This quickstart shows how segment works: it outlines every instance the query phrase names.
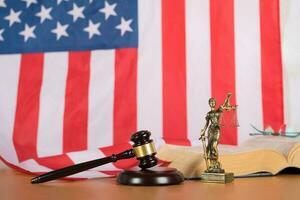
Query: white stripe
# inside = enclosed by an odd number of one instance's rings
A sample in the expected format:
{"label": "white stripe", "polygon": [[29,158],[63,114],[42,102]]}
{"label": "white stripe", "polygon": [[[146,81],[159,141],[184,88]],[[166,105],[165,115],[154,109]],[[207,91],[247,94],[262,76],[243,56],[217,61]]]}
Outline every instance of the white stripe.
{"label": "white stripe", "polygon": [[[44,173],[54,170],[43,166],[39,164],[34,160],[33,159],[29,159],[19,164],[19,168],[20,166],[21,168],[34,173],[37,172],[44,172]],[[110,176],[103,173],[95,171],[86,171],[79,173],[67,177],[72,178],[89,178],[104,177],[108,177]]]}
{"label": "white stripe", "polygon": [[57,155],[62,153],[63,139],[63,122],[64,110],[65,94],[66,82],[68,66],[68,53],[47,53],[44,58],[43,79],[41,88],[40,103],[39,122],[38,126],[37,145],[37,152],[39,157],[49,156],[53,155]]}
{"label": "white stripe", "polygon": [[138,60],[137,94],[138,98],[137,116],[137,126],[139,130],[144,129],[151,131],[154,137],[162,137],[162,67],[162,57],[161,25],[161,1],[157,0],[144,0],[138,2],[139,10],[138,17],[139,15],[139,37]]}
{"label": "white stripe", "polygon": [[205,123],[205,114],[209,111],[208,100],[211,95],[211,75],[210,68],[211,70],[210,53],[210,23],[209,0],[192,0],[187,2],[186,7],[186,40],[187,62],[187,89],[188,127],[189,138],[193,144],[194,142],[198,143],[199,134]]}
{"label": "white stripe", "polygon": [[47,172],[52,171],[52,169],[45,167],[39,164],[34,160],[32,159],[28,159],[30,160],[27,160],[19,164],[19,168],[20,166],[21,168],[31,172]]}
{"label": "white stripe", "polygon": [[93,51],[91,55],[90,75],[89,96],[88,129],[88,149],[96,149],[99,147],[108,146],[112,145],[113,127],[113,113],[114,91],[114,86],[115,50],[103,50],[99,51]]}
{"label": "white stripe", "polygon": [[299,40],[300,32],[300,11],[300,0],[291,0],[289,1],[281,1],[281,27],[282,45],[283,65],[284,87],[285,119],[287,127],[295,131],[300,131],[300,105],[299,107],[300,91],[299,87],[300,85],[300,58],[300,38]]}
{"label": "white stripe", "polygon": [[80,173],[69,176],[67,177],[70,178],[96,178],[107,177],[111,177],[111,175],[107,175],[103,173],[95,171],[83,171],[85,172],[80,172]]}
{"label": "white stripe", "polygon": [[[102,158],[107,157],[98,149],[96,150],[92,150],[76,152],[68,153],[67,154],[74,163],[76,164]],[[119,170],[119,169],[115,167],[112,163],[109,163],[92,169],[94,171],[99,170],[97,171],[114,170]]]}
{"label": "white stripe", "polygon": [[13,134],[15,113],[18,88],[19,77],[20,63],[20,57],[22,56],[16,55],[0,55],[0,92],[1,96],[0,103],[0,137],[1,135],[0,144],[0,155],[6,160],[11,163],[16,164],[18,163],[17,155],[16,154],[13,143]]}
{"label": "white stripe", "polygon": [[163,146],[167,143],[165,141],[162,137],[158,138],[154,138],[150,137],[152,138],[155,145],[155,147],[157,151]]}
{"label": "white stripe", "polygon": [[[33,159],[29,159],[19,164],[19,168],[20,166],[21,168],[31,172],[47,172],[52,171],[52,169],[45,167],[39,164],[34,160]],[[95,171],[86,171],[79,173],[67,177],[72,178],[89,178],[104,177],[108,177],[110,176],[103,173]]]}
{"label": "white stripe", "polygon": [[249,133],[255,131],[250,127],[250,123],[259,128],[262,128],[263,121],[262,120],[262,106],[261,83],[261,67],[260,44],[260,29],[259,0],[246,1],[242,0],[236,0],[234,5],[235,9],[234,17],[235,16],[235,44],[236,80],[236,90],[238,109],[237,115],[240,126],[238,130],[238,143],[241,143],[249,138]]}

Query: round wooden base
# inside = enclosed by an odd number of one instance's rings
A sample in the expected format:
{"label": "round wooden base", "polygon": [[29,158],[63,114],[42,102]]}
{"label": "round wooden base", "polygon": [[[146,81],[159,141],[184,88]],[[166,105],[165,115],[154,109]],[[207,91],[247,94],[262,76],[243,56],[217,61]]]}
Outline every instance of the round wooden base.
{"label": "round wooden base", "polygon": [[124,185],[148,186],[172,185],[179,184],[184,181],[184,177],[183,176],[180,172],[173,168],[158,167],[154,167],[154,168],[143,170],[130,169],[122,172],[118,175],[117,180],[118,183]]}

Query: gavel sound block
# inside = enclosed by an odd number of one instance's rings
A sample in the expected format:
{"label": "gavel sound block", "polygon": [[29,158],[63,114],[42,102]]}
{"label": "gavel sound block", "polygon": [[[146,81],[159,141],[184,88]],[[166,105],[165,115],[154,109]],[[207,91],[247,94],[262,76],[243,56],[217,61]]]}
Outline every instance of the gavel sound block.
{"label": "gavel sound block", "polygon": [[119,174],[117,178],[117,182],[121,184],[128,185],[170,185],[182,183],[184,179],[182,174],[177,170],[172,168],[158,167],[153,167],[157,165],[156,150],[153,142],[150,138],[151,133],[148,131],[139,131],[131,136],[131,141],[134,143],[133,148],[133,153],[140,162],[139,166],[141,170],[132,169],[124,171]]}
{"label": "gavel sound block", "polygon": [[133,143],[133,148],[118,154],[114,154],[108,157],[98,159],[74,165],[60,169],[49,172],[36,177],[31,180],[33,184],[46,182],[81,172],[99,166],[112,162],[115,162],[122,159],[126,159],[136,157],[139,161],[139,166],[142,170],[131,169],[120,173],[117,178],[117,182],[120,184],[129,185],[146,185],[150,186],[159,185],[172,185],[181,183],[184,179],[182,174],[175,169],[171,168],[153,167],[157,165],[156,150],[152,140],[150,138],[151,132],[143,130],[135,133],[131,136],[131,140]]}

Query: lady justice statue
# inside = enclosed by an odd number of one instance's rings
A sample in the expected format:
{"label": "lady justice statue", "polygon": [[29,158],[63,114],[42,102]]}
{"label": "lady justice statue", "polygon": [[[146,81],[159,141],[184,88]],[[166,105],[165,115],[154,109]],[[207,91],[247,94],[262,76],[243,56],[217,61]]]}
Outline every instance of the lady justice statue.
{"label": "lady justice statue", "polygon": [[[224,111],[236,110],[237,106],[235,105],[230,105],[229,101],[232,94],[228,93],[226,98],[223,104],[218,107],[220,108],[216,108],[216,101],[213,97],[209,99],[209,105],[211,109],[206,116],[206,122],[205,126],[201,131],[199,140],[202,140],[204,151],[204,156],[206,163],[207,170],[201,175],[201,180],[205,182],[213,182],[222,183],[231,182],[233,179],[233,173],[225,173],[224,169],[222,169],[221,164],[218,160],[219,156],[217,147],[219,142],[220,136],[220,119],[223,112]],[[207,136],[205,136],[205,132],[207,132]],[[207,137],[207,142],[205,141]]]}

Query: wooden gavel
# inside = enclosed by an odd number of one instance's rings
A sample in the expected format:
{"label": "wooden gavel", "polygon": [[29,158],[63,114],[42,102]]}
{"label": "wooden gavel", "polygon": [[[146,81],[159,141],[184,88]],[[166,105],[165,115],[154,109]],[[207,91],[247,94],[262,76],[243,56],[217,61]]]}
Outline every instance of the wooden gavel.
{"label": "wooden gavel", "polygon": [[143,170],[150,168],[157,165],[157,158],[155,157],[156,151],[153,141],[150,138],[151,132],[143,130],[135,133],[131,136],[131,140],[133,143],[133,148],[117,154],[113,154],[110,156],[81,163],[63,168],[46,173],[36,177],[31,180],[31,183],[34,184],[41,183],[57,179],[71,175],[93,168],[109,163],[118,161],[119,160],[131,158],[136,157],[139,162],[139,167]]}

